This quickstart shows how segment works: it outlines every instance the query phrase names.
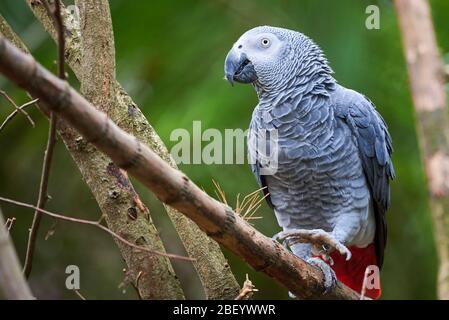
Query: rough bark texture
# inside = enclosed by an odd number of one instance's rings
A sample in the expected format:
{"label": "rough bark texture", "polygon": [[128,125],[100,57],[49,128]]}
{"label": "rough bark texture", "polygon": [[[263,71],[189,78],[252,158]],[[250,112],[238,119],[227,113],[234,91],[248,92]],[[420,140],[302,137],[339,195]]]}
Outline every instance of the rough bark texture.
{"label": "rough bark texture", "polygon": [[443,61],[439,52],[435,35],[429,3],[425,0],[395,0],[396,7],[403,38],[404,48],[409,74],[413,99],[417,120],[417,130],[428,181],[428,188],[439,261],[438,294],[441,299],[449,299],[449,117],[447,105],[447,99],[444,84],[444,72]]}
{"label": "rough bark texture", "polygon": [[255,270],[263,272],[286,287],[299,298],[359,299],[359,295],[339,282],[328,292],[324,294],[323,276],[321,272],[295,256],[276,242],[266,237],[249,225],[246,221],[223,204],[215,200],[206,194],[179,171],[173,168],[153,151],[140,142],[137,138],[120,129],[107,115],[99,111],[65,82],[63,82],[37,63],[31,56],[24,54],[4,39],[0,38],[0,71],[12,81],[38,98],[46,106],[78,131],[84,138],[110,157],[117,165],[134,176],[152,191],[163,202],[175,208],[194,221],[204,232],[250,264]]}
{"label": "rough bark texture", "polygon": [[[117,91],[115,73],[115,50],[111,16],[109,10],[109,4],[107,0],[97,0],[95,1],[76,1],[80,15],[80,42],[81,53],[80,60],[82,77],[80,81],[82,94],[95,106],[110,116],[117,114]],[[126,210],[127,219],[134,219],[140,215],[150,219],[148,208],[143,204],[133,187],[125,172],[123,172],[108,159],[103,156],[104,160],[98,169],[110,176],[121,191],[125,192],[125,202],[132,202],[135,206],[129,206]],[[179,283],[171,267],[165,262],[155,267],[152,276],[153,285],[147,287],[159,296],[169,298],[183,298]],[[115,217],[106,216],[107,223],[121,229],[125,233],[129,232],[126,225]],[[154,240],[163,246],[154,226],[150,220],[151,228]],[[90,172],[83,176],[87,180],[92,180],[96,178]],[[109,192],[109,199],[119,194]],[[140,272],[132,272],[136,277]],[[169,278],[168,283],[161,283]],[[144,239],[137,239],[138,243]],[[100,152],[94,149],[95,154]],[[142,276],[150,276],[143,273]],[[115,206],[112,204],[111,209]]]}
{"label": "rough bark texture", "polygon": [[[231,270],[217,243],[209,238],[192,222],[173,208],[166,206],[166,210],[177,231],[184,246],[189,256],[196,259],[194,265],[202,282],[207,298],[212,299],[232,299],[239,293],[239,286],[233,275]],[[162,141],[141,111],[128,94],[124,91],[119,83],[115,81],[118,103],[110,110],[109,115],[121,128],[137,137],[142,142],[147,145],[174,168],[176,168],[176,164]],[[66,25],[68,29],[66,44],[67,48],[66,56],[68,64],[74,72],[78,79],[82,82],[84,76],[83,67],[81,62],[83,54],[80,27],[73,15],[66,14]],[[35,15],[52,37],[56,40],[56,33],[51,20],[42,5],[33,0],[27,0]],[[93,8],[101,4],[100,0],[94,0],[89,5]],[[85,1],[77,1],[81,8],[81,3],[88,3]],[[111,35],[107,29],[106,34]]]}
{"label": "rough bark texture", "polygon": [[[109,158],[84,141],[82,137],[72,129],[60,122],[58,131],[96,200],[107,221],[109,228],[129,241],[141,245],[149,244],[153,250],[164,252],[164,247],[157,231],[147,214],[147,209],[140,201],[138,196],[129,180],[112,162]],[[117,241],[122,256],[127,266],[127,278],[137,290],[140,297],[144,299],[180,299],[184,298],[179,282],[173,270],[170,262],[167,258],[138,251]],[[12,41],[16,46],[25,52],[29,51],[1,16],[0,19],[0,33]]]}
{"label": "rough bark texture", "polygon": [[23,275],[21,265],[16,253],[15,249],[5,225],[5,221],[0,208],[0,299],[15,300],[33,300],[34,298],[28,285]]}

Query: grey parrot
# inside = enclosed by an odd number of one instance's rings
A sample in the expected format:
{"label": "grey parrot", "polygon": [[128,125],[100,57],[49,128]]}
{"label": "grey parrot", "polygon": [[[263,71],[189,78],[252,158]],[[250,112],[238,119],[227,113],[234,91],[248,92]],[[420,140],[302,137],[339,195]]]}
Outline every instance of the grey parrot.
{"label": "grey parrot", "polygon": [[[363,95],[338,84],[322,51],[311,39],[299,32],[276,27],[265,26],[252,29],[243,34],[233,46],[225,60],[225,77],[232,85],[236,82],[254,85],[259,101],[253,113],[250,125],[250,135],[257,136],[264,132],[276,132],[276,170],[269,174],[262,174],[263,165],[258,148],[248,147],[250,157],[257,160],[251,163],[253,173],[264,192],[282,230],[273,238],[285,241],[294,254],[319,268],[324,274],[326,288],[330,289],[337,279],[357,291],[361,291],[365,271],[368,266],[382,267],[387,233],[385,213],[390,204],[390,182],[395,176],[391,157],[393,152],[392,143],[386,124],[371,101]],[[380,288],[370,288],[365,295],[372,298],[378,298],[381,292]]]}

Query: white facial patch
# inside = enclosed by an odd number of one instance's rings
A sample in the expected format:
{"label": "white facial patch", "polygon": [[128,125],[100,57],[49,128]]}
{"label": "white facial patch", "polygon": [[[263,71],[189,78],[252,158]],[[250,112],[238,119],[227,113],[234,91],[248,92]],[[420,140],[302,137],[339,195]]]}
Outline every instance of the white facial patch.
{"label": "white facial patch", "polygon": [[265,33],[255,32],[252,30],[243,35],[235,44],[235,49],[239,52],[244,52],[248,58],[254,65],[261,64],[276,57],[278,53],[282,47],[282,43],[274,34],[270,33]]}

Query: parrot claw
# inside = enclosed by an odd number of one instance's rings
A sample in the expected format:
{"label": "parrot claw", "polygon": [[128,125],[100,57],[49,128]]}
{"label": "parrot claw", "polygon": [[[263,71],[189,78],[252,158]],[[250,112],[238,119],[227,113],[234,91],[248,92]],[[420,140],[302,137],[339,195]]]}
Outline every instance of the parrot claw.
{"label": "parrot claw", "polygon": [[325,294],[331,291],[332,287],[336,284],[337,280],[335,272],[332,269],[328,264],[319,258],[310,258],[305,261],[308,263],[315,267],[316,267],[322,271],[324,279]]}
{"label": "parrot claw", "polygon": [[320,249],[320,247],[316,245],[312,245],[312,255],[318,257],[319,257],[324,261],[328,263],[328,264],[332,266],[334,265],[334,261],[330,255],[329,252],[329,248],[323,244]]}
{"label": "parrot claw", "polygon": [[[336,274],[328,264],[319,258],[310,258],[306,260],[307,263],[318,269],[323,273],[324,281],[324,286],[325,290],[324,290],[323,294],[328,294],[326,293],[330,292],[333,287],[337,282]],[[293,299],[297,298],[293,293],[289,292],[289,297]]]}
{"label": "parrot claw", "polygon": [[309,243],[313,245],[314,252],[318,252],[317,256],[318,255],[323,257],[326,261],[331,260],[329,254],[331,251],[336,250],[342,255],[346,256],[346,261],[349,261],[351,259],[352,255],[349,249],[339,241],[331,234],[321,229],[315,229],[311,230],[303,229],[294,230],[289,230],[280,232],[273,237],[274,240],[284,241],[285,240],[289,246],[298,243]]}
{"label": "parrot claw", "polygon": [[281,240],[283,233],[284,235],[284,231],[280,231],[282,232],[277,233],[274,235],[273,235],[271,239],[274,241],[281,241],[282,239]]}
{"label": "parrot claw", "polygon": [[276,242],[282,242],[282,244],[287,250],[291,245],[291,244],[288,238],[283,237],[284,230],[274,235],[271,239]]}

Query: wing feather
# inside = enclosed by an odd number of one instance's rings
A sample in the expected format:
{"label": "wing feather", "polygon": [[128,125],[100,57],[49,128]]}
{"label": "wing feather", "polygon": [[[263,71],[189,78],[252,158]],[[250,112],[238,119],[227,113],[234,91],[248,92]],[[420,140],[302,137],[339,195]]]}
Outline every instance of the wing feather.
{"label": "wing feather", "polygon": [[337,106],[337,115],[345,120],[355,137],[358,147],[364,172],[369,186],[372,197],[376,223],[376,232],[375,239],[377,260],[380,268],[382,265],[387,238],[387,226],[385,214],[390,205],[390,180],[395,178],[394,168],[392,162],[392,152],[393,154],[392,140],[385,122],[381,116],[376,110],[374,104],[367,98],[361,95],[357,94],[357,98],[351,99],[350,106],[340,107]]}

